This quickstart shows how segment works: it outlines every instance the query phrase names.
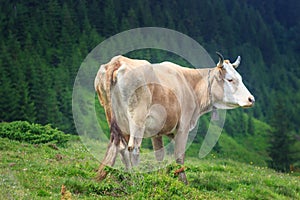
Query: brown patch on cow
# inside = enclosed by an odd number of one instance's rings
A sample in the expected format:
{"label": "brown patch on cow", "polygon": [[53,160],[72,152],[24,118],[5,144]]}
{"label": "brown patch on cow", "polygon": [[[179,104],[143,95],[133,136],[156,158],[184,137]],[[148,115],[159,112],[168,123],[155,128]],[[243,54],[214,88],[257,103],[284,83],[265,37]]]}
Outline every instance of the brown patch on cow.
{"label": "brown patch on cow", "polygon": [[[97,80],[98,78],[98,80],[95,84],[95,88],[98,95],[99,100],[102,106],[104,107],[106,116],[109,126],[111,125],[112,114],[111,107],[111,96],[110,92],[111,90],[111,86],[115,84],[116,80],[117,71],[121,65],[120,60],[119,61],[120,56],[116,57],[114,57],[110,62],[101,66],[100,69],[103,68],[105,69],[105,73],[104,75],[98,72],[96,79]],[[105,78],[106,82],[103,81]]]}
{"label": "brown patch on cow", "polygon": [[230,64],[230,61],[228,60],[224,60],[225,63]]}
{"label": "brown patch on cow", "polygon": [[111,107],[111,86],[115,84],[116,80],[116,75],[117,71],[121,65],[119,60],[118,60],[112,64],[112,67],[110,67],[107,69],[106,76],[106,87],[107,103],[106,108],[109,112],[108,114],[110,118],[109,122],[108,122],[110,125],[112,116]]}
{"label": "brown patch on cow", "polygon": [[177,122],[178,122],[181,115],[181,107],[176,95],[171,89],[161,86],[163,85],[155,84],[149,84],[148,86],[151,92],[152,96],[152,100],[151,104],[153,105],[158,104],[162,106],[166,109],[167,117],[166,115],[166,120],[164,125],[158,134],[159,135],[164,134],[167,132],[169,132],[177,126]]}
{"label": "brown patch on cow", "polygon": [[[95,89],[97,93],[100,104],[104,107],[107,121],[110,127],[111,123],[112,116],[111,105],[111,94],[110,96],[111,85],[115,83],[116,79],[116,73],[119,68],[121,65],[119,59],[120,56],[116,56],[118,57],[115,57],[109,62],[101,66],[97,74],[95,81]],[[102,72],[105,71],[105,73]]]}

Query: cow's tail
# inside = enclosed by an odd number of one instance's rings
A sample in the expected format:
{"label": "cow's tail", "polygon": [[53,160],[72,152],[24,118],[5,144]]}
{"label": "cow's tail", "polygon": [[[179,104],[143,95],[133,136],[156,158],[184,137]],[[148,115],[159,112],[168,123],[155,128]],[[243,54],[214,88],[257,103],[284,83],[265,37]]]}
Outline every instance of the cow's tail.
{"label": "cow's tail", "polygon": [[111,94],[112,86],[115,85],[116,81],[117,72],[121,65],[121,63],[117,58],[108,69],[107,67],[106,76],[106,80],[105,84],[108,102],[108,106],[111,107]]}
{"label": "cow's tail", "polygon": [[97,180],[100,181],[106,178],[107,174],[107,170],[106,172],[105,167],[106,166],[112,167],[115,163],[115,162],[117,155],[118,151],[118,147],[114,142],[110,142],[107,149],[106,154],[102,162],[99,167],[97,175]]}
{"label": "cow's tail", "polygon": [[123,140],[121,131],[115,120],[113,119],[111,123],[110,133],[111,132],[110,142],[107,148],[107,150],[104,158],[99,167],[97,175],[97,180],[100,181],[104,179],[107,175],[107,171],[105,170],[105,166],[109,166],[110,167],[114,166],[117,155],[119,151],[120,141]]}
{"label": "cow's tail", "polygon": [[[104,97],[105,102],[104,107],[105,107],[106,115],[110,128],[110,142],[107,148],[107,150],[104,158],[99,167],[97,175],[97,180],[99,181],[103,180],[106,176],[107,175],[107,171],[105,171],[105,166],[107,166],[112,167],[115,163],[116,158],[118,153],[120,150],[120,141],[123,141],[124,145],[125,143],[126,145],[125,140],[119,127],[114,119],[111,102],[111,94],[112,86],[116,83],[116,79],[117,71],[120,68],[121,64],[120,58],[121,60],[122,56],[117,56],[110,61],[110,66],[109,64],[107,68],[105,68],[105,77],[102,77],[102,84],[100,88],[101,90],[98,89],[97,92],[98,92],[100,97]],[[96,89],[97,87],[99,80],[97,80],[98,82],[94,84]]]}

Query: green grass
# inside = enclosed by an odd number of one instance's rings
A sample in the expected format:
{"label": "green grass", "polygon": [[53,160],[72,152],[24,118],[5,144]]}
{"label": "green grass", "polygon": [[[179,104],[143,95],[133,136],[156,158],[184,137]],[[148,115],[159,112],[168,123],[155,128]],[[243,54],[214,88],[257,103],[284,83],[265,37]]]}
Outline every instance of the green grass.
{"label": "green grass", "polygon": [[174,176],[174,172],[178,166],[176,164],[172,164],[158,171],[145,173],[125,173],[117,170],[109,169],[109,175],[104,181],[100,182],[95,181],[96,170],[99,164],[98,160],[92,156],[76,136],[67,143],[65,147],[57,147],[50,144],[36,144],[22,143],[4,138],[0,138],[0,157],[1,161],[0,168],[0,199],[60,199],[60,194],[61,186],[64,185],[72,194],[72,199],[114,199],[118,197],[122,199],[235,199],[300,199],[300,176],[293,174],[286,174],[278,173],[270,169],[220,158],[211,155],[206,158],[201,160],[194,158],[186,158],[186,172],[189,182],[188,186],[178,181],[176,176]]}

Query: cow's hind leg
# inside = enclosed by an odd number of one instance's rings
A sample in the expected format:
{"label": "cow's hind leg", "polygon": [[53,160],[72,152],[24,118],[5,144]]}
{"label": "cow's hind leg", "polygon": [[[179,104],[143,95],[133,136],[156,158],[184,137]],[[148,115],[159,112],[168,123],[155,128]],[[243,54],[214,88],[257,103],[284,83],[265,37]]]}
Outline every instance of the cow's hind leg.
{"label": "cow's hind leg", "polygon": [[122,138],[121,131],[118,126],[114,120],[112,120],[110,132],[111,132],[110,141],[109,145],[108,145],[106,153],[103,160],[100,165],[97,174],[97,180],[100,181],[104,179],[106,177],[107,173],[104,169],[106,165],[112,167],[115,163],[116,158],[119,151],[119,147],[120,141]]}
{"label": "cow's hind leg", "polygon": [[132,166],[130,158],[130,152],[128,150],[127,146],[128,142],[128,138],[127,137],[125,138],[124,136],[120,142],[120,155],[122,163],[125,165],[126,170],[128,170],[132,168]]}
{"label": "cow's hind leg", "polygon": [[163,161],[164,157],[164,152],[165,154],[164,150],[162,136],[157,136],[159,137],[155,137],[151,138],[153,147],[155,154],[156,160],[160,162],[161,161]]}

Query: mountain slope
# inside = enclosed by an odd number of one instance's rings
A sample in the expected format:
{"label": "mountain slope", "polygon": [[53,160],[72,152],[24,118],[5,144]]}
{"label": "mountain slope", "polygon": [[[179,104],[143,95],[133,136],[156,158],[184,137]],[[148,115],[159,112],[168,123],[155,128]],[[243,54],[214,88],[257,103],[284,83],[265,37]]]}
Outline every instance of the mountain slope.
{"label": "mountain slope", "polygon": [[174,173],[179,166],[172,164],[158,171],[145,173],[127,173],[109,169],[109,175],[104,181],[99,183],[95,182],[95,169],[99,166],[99,161],[95,159],[75,136],[65,147],[54,148],[49,144],[36,145],[9,140],[4,138],[0,138],[0,144],[1,152],[0,157],[1,161],[0,170],[1,174],[0,195],[0,199],[48,199],[52,198],[59,199],[62,185],[71,193],[73,199],[113,199],[117,197],[130,199],[143,198],[165,199],[169,198],[176,199],[182,198],[197,199],[300,199],[300,177],[292,174],[281,174],[267,168],[240,163],[229,159],[210,158],[201,160],[188,157],[185,166],[190,185],[186,186],[178,180]]}

